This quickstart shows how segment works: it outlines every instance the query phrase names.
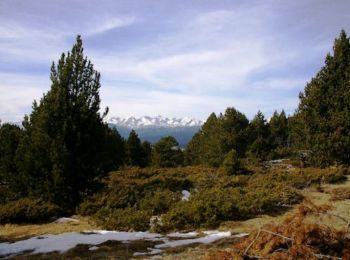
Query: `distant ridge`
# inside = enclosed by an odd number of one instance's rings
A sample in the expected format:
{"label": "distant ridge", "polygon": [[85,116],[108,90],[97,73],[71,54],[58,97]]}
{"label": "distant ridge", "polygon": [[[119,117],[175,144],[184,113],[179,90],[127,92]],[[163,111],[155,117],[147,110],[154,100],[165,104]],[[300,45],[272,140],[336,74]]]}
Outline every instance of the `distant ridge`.
{"label": "distant ridge", "polygon": [[124,118],[118,117],[111,117],[107,122],[111,128],[116,128],[121,135],[126,139],[133,128],[137,133],[142,141],[146,140],[152,143],[156,142],[161,138],[167,136],[172,136],[176,138],[179,143],[180,147],[185,147],[192,138],[195,133],[199,131],[203,123],[202,121],[194,119],[189,117],[179,118],[171,118],[159,116],[154,117],[148,116],[136,117],[133,116]]}
{"label": "distant ridge", "polygon": [[119,117],[111,117],[108,121],[108,123],[114,124],[118,126],[121,126],[138,129],[136,128],[155,127],[187,127],[200,126],[202,125],[202,121],[194,119],[189,117],[179,118],[173,117],[171,118],[159,116],[153,117],[148,116],[136,117],[132,116],[123,118]]}

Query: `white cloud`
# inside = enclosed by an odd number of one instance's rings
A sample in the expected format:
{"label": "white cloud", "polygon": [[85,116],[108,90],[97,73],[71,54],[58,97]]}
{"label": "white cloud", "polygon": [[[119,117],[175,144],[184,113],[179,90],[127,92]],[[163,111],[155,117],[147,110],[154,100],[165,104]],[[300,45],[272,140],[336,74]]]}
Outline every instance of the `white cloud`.
{"label": "white cloud", "polygon": [[[13,81],[1,82],[1,109],[8,112],[1,114],[10,118],[12,114],[15,118],[23,109],[20,104],[30,105],[32,101],[43,87],[38,87],[49,78],[48,68],[52,60],[57,60],[61,52],[70,49],[76,34],[90,37],[92,45],[85,46],[86,53],[102,75],[102,87],[101,92],[103,104],[110,106],[110,115],[127,115],[162,114],[172,116],[194,116],[203,119],[212,112],[222,112],[228,106],[234,106],[243,112],[252,115],[259,109],[266,113],[283,108],[290,112],[297,106],[297,95],[291,97],[291,93],[301,89],[322,64],[326,51],[330,51],[332,42],[327,38],[332,31],[323,26],[323,20],[315,14],[314,9],[327,14],[327,4],[320,6],[315,3],[303,4],[290,1],[286,3],[277,3],[270,1],[250,3],[233,4],[226,8],[219,9],[211,8],[190,8],[179,15],[171,12],[148,14],[139,13],[135,15],[125,12],[120,15],[112,15],[113,11],[99,9],[86,16],[82,15],[79,8],[73,12],[78,15],[71,21],[63,14],[61,18],[39,27],[25,22],[5,20],[0,17],[0,58],[6,61],[47,66],[47,71],[41,78],[29,79],[20,72],[16,74],[16,78],[22,78],[23,82]],[[22,94],[18,94],[21,87],[20,83],[27,87]],[[155,23],[148,23],[147,19],[160,19]],[[129,26],[128,30],[113,30]],[[300,70],[310,67],[310,71],[306,72]],[[176,24],[168,29],[168,23]],[[334,16],[339,10],[329,15]]]}
{"label": "white cloud", "polygon": [[4,122],[11,121],[17,122],[22,120],[25,113],[30,113],[30,109],[32,104],[34,100],[38,100],[42,97],[43,93],[47,91],[49,87],[49,79],[45,80],[41,77],[30,76],[22,74],[22,75],[7,73],[0,73],[1,82],[0,87],[0,120]]}
{"label": "white cloud", "polygon": [[90,36],[99,33],[101,33],[114,29],[127,26],[132,25],[136,20],[135,16],[126,16],[124,17],[115,17],[105,18],[104,20],[100,21],[96,21],[97,25],[97,26],[90,28],[88,27],[91,27],[91,24],[87,26],[87,30],[86,28],[82,33],[84,35]]}

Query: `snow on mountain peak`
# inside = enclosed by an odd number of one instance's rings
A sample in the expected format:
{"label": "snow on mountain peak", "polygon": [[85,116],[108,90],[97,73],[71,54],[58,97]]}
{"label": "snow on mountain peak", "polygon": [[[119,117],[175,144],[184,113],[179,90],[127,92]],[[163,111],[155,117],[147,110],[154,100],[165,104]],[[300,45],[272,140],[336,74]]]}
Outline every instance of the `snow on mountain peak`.
{"label": "snow on mountain peak", "polygon": [[106,122],[113,124],[126,127],[132,128],[155,127],[184,127],[201,126],[203,122],[189,117],[179,118],[173,117],[171,118],[159,116],[151,117],[150,116],[134,117],[132,116],[123,118],[119,117],[112,117]]}

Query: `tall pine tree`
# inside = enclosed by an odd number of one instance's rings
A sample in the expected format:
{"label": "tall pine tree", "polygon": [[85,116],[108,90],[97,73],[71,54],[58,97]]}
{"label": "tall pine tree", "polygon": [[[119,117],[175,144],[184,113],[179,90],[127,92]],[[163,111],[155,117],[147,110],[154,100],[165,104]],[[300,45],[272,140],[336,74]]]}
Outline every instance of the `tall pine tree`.
{"label": "tall pine tree", "polygon": [[106,139],[112,135],[107,126],[103,121],[103,117],[107,114],[107,108],[103,115],[100,114],[100,74],[94,69],[93,65],[84,55],[82,41],[79,35],[72,50],[66,54],[63,53],[57,65],[53,64],[51,68],[51,88],[42,98],[39,103],[33,102],[33,110],[29,117],[25,118],[23,125],[26,133],[20,144],[18,153],[19,163],[19,171],[24,175],[29,176],[28,187],[29,195],[42,197],[68,209],[74,208],[84,194],[88,193],[94,189],[94,180],[118,165],[118,162],[113,163],[105,158],[115,158],[115,154],[106,154]]}
{"label": "tall pine tree", "polygon": [[306,128],[306,141],[311,153],[311,160],[314,165],[325,166],[332,164],[333,162],[350,163],[350,42],[344,30],[342,30],[339,37],[335,40],[333,50],[333,55],[328,54],[325,61],[325,64],[317,74],[305,88],[304,92],[300,94],[300,102],[298,112]]}

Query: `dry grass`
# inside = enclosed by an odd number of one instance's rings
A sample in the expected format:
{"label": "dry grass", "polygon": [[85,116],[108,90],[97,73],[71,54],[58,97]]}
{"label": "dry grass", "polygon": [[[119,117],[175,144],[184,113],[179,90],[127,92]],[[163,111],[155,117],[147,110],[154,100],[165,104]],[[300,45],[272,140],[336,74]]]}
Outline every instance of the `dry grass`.
{"label": "dry grass", "polygon": [[331,196],[331,198],[333,201],[344,200],[349,200],[350,198],[350,187],[340,187],[336,189],[334,189],[330,192]]}
{"label": "dry grass", "polygon": [[[329,213],[341,216],[350,221],[350,200],[345,200],[333,201],[330,194],[336,190],[342,188],[350,189],[350,176],[348,176],[348,180],[346,182],[339,184],[324,184],[322,187],[325,192],[321,192],[314,188],[309,188],[302,191],[304,196],[313,203],[317,205],[329,204],[334,207]],[[253,230],[257,230],[267,224],[276,225],[283,223],[288,218],[296,213],[297,206],[294,206],[283,215],[273,216],[264,215],[244,221],[229,221],[221,224],[220,229],[238,233],[243,232],[252,232]],[[165,255],[160,259],[173,260],[183,259],[194,260],[204,259],[212,254],[212,252],[220,252],[220,259],[232,259],[232,242],[231,244],[222,246],[211,245],[207,247],[201,246],[185,250],[181,253],[170,255]],[[338,218],[324,215],[320,215],[316,216],[308,216],[306,222],[311,223],[321,223],[325,225],[336,229],[340,229],[344,228],[344,222]]]}
{"label": "dry grass", "polygon": [[100,228],[95,224],[87,217],[73,216],[75,218],[79,220],[79,222],[71,222],[59,224],[55,223],[39,224],[22,224],[24,225],[16,224],[10,224],[0,225],[0,240],[5,241],[10,241],[23,239],[29,237],[42,235],[47,234],[59,234],[67,232],[77,232],[96,229]]}

